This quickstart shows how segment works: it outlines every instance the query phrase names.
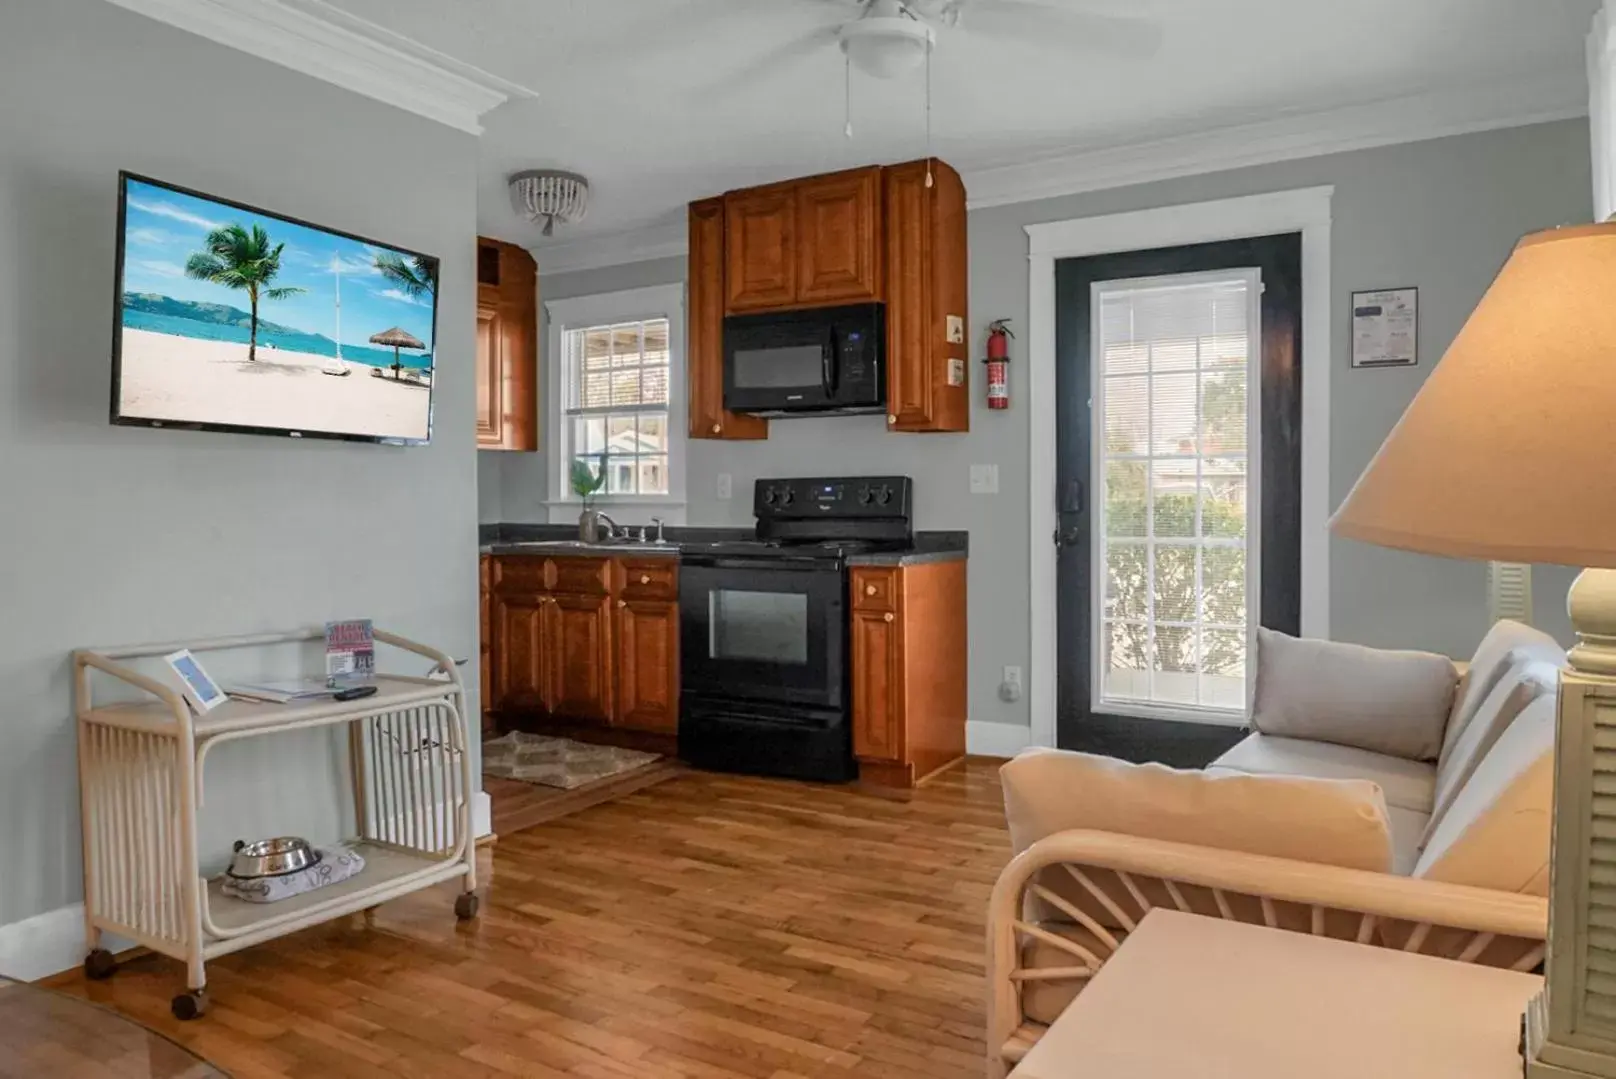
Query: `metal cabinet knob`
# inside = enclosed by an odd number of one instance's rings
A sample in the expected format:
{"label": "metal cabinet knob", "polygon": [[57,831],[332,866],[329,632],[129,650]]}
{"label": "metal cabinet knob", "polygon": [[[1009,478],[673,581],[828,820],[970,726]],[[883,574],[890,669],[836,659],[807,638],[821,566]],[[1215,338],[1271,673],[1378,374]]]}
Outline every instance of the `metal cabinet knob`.
{"label": "metal cabinet knob", "polygon": [[889,425],[894,425],[897,423],[897,419],[896,415],[889,414],[888,421]]}
{"label": "metal cabinet knob", "polygon": [[627,607],[627,602],[623,600],[617,600],[617,607],[621,609]]}
{"label": "metal cabinet knob", "polygon": [[888,612],[883,616],[886,623],[891,623],[895,621],[895,616],[892,612]]}
{"label": "metal cabinet knob", "polygon": [[712,433],[716,434],[720,434],[722,431],[722,425],[715,423],[712,427]]}
{"label": "metal cabinet knob", "polygon": [[872,584],[873,585],[866,585],[865,590],[865,594],[868,596],[872,596],[876,595],[878,590],[876,586]]}
{"label": "metal cabinet knob", "polygon": [[640,579],[640,584],[645,585],[649,585],[651,582],[651,577],[648,575],[642,575]]}

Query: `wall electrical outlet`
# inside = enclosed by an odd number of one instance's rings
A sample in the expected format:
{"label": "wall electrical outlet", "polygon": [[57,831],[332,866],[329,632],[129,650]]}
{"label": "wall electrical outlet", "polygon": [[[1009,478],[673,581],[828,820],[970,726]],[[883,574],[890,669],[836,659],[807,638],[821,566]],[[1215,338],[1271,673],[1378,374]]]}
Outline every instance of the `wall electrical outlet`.
{"label": "wall electrical outlet", "polygon": [[1023,695],[1022,670],[1019,666],[1006,666],[1003,670],[1003,674],[999,692],[1001,699],[1007,702],[1018,702]]}
{"label": "wall electrical outlet", "polygon": [[997,465],[992,464],[970,465],[969,476],[970,492],[975,495],[995,495],[999,493],[999,469]]}
{"label": "wall electrical outlet", "polygon": [[733,487],[732,474],[723,473],[717,475],[716,488],[716,497],[720,500],[731,500],[733,493]]}

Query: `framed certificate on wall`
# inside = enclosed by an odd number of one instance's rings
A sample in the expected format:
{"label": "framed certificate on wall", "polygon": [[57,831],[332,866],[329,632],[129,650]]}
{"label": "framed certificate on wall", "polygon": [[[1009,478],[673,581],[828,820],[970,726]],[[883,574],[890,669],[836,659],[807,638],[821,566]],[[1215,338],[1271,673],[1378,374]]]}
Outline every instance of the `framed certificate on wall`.
{"label": "framed certificate on wall", "polygon": [[1357,368],[1399,367],[1416,366],[1418,361],[1418,288],[1354,292],[1352,296],[1352,367]]}

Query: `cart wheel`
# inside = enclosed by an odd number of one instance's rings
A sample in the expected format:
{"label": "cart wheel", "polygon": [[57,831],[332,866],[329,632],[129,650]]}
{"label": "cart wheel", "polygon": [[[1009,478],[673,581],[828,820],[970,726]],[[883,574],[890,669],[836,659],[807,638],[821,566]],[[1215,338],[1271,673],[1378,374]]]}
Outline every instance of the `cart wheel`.
{"label": "cart wheel", "polygon": [[86,956],[83,966],[84,972],[87,978],[98,981],[110,978],[117,971],[117,961],[110,951],[98,948],[93,950]]}
{"label": "cart wheel", "polygon": [[472,891],[460,895],[457,899],[455,905],[455,913],[458,919],[463,921],[472,919],[477,916],[480,904],[478,895]]}
{"label": "cart wheel", "polygon": [[209,1008],[209,1000],[206,990],[194,990],[175,996],[171,1002],[171,1011],[175,1018],[184,1021],[194,1020],[206,1015]]}

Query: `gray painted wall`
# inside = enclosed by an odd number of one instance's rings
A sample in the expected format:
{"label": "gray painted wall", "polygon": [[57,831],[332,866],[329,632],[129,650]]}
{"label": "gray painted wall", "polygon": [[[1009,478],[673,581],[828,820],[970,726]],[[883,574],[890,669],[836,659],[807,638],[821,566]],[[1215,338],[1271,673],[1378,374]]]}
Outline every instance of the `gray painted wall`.
{"label": "gray painted wall", "polygon": [[[1321,185],[1334,184],[1331,502],[1338,505],[1481,296],[1520,234],[1589,217],[1592,211],[1587,123],[1565,122],[1343,154],[971,212],[971,339],[979,348],[989,320],[1008,316],[1024,334],[1028,319],[1027,224]],[[779,421],[765,443],[691,442],[689,456],[689,521],[694,524],[749,524],[749,483],[758,476],[877,471],[909,473],[915,477],[921,528],[969,528],[972,538],[970,578],[971,719],[1027,725],[1027,705],[1000,702],[996,691],[1004,665],[1027,665],[1029,652],[1028,418],[1025,397],[1015,397],[1008,413],[989,413],[981,403],[983,373],[974,362],[972,432],[967,435],[888,435],[880,417]],[[1332,635],[1338,639],[1468,656],[1486,629],[1484,566],[1335,541],[1332,545]],[[1350,368],[1349,299],[1353,289],[1420,286],[1422,366],[1409,370],[1355,371]],[[547,299],[682,280],[684,264],[676,258],[572,275],[541,276],[541,292]],[[542,463],[530,457],[505,460],[499,490],[508,520],[542,520]],[[1536,576],[1537,623],[1565,639],[1571,635],[1563,604],[1572,571],[1544,567]],[[968,466],[992,463],[1000,467],[1001,494],[991,497],[969,495]],[[715,476],[731,473],[737,498],[725,503],[715,497]]]}
{"label": "gray painted wall", "polygon": [[[79,826],[68,652],[75,647],[242,633],[359,616],[466,656],[477,655],[475,474],[471,374],[477,147],[472,137],[192,36],[98,0],[6,5],[0,48],[0,315],[0,686],[0,926],[80,900]],[[434,442],[409,449],[110,427],[107,422],[118,169],[125,168],[438,255],[443,259]],[[325,840],[342,828],[330,739],[317,733],[222,749],[210,764],[202,842],[211,861],[226,856],[230,839],[291,832]]]}

